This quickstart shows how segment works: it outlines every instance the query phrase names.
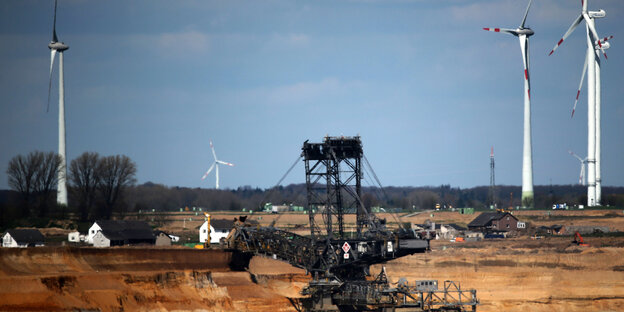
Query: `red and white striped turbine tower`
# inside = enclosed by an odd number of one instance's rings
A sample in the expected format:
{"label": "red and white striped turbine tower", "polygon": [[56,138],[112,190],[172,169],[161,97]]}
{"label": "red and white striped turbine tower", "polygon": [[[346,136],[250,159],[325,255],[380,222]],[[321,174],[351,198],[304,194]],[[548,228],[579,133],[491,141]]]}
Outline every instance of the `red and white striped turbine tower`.
{"label": "red and white striped turbine tower", "polygon": [[534,31],[525,26],[528,13],[531,6],[532,0],[530,0],[520,26],[516,29],[494,28],[483,28],[484,30],[489,31],[505,33],[516,36],[519,40],[522,54],[524,69],[524,128],[523,151],[522,180],[522,207],[532,207],[534,202],[533,187],[532,147],[531,130],[530,80],[529,69],[529,37],[533,35]]}

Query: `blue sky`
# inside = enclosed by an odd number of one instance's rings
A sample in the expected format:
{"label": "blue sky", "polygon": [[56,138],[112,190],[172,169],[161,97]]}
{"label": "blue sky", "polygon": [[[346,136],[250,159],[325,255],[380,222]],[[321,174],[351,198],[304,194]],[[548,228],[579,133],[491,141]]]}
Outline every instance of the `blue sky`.
{"label": "blue sky", "polygon": [[[463,188],[489,184],[489,151],[495,146],[497,184],[521,185],[523,98],[522,58],[516,37],[483,31],[483,27],[517,28],[528,2],[515,0],[478,0],[292,1],[100,1],[60,0],[57,24],[59,39],[71,47],[65,54],[65,82],[68,160],[90,150],[104,155],[126,154],[138,164],[138,183],[150,181],[175,186],[214,188],[214,175],[203,182],[200,178],[212,162],[208,140],[213,139],[218,157],[237,166],[221,168],[221,187],[256,186],[264,188],[274,185],[299,155],[303,141],[320,142],[325,135],[361,135],[368,159],[384,185],[415,186],[449,184]],[[547,54],[580,12],[580,1],[535,0],[526,24],[537,33],[530,39],[532,89],[534,184],[576,184],[581,164],[566,152],[572,150],[584,157],[587,153],[587,98],[584,87],[574,120],[569,118],[585,56],[585,30],[582,24],[553,56]],[[50,113],[46,109],[53,1],[1,1],[0,6],[0,133],[0,188],[8,188],[6,166],[11,157],[35,150],[57,151],[57,89],[53,87]],[[599,36],[614,35],[608,61],[603,61],[602,89],[603,185],[623,186],[624,116],[622,90],[624,23],[624,0],[597,0],[590,2],[590,10],[605,9],[608,17],[596,21]],[[283,183],[305,182],[302,162]],[[57,85],[58,73],[55,67],[53,84]]]}

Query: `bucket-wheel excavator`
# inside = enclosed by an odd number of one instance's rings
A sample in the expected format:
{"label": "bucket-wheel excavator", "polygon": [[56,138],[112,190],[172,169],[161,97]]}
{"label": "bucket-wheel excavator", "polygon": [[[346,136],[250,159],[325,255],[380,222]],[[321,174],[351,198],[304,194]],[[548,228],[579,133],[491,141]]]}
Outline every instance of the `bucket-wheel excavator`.
{"label": "bucket-wheel excavator", "polygon": [[[307,195],[307,211],[309,215],[310,234],[305,236],[278,229],[272,226],[262,227],[248,225],[245,217],[239,218],[226,243],[228,248],[243,256],[266,255],[306,270],[313,279],[301,293],[307,297],[293,301],[299,311],[465,311],[470,308],[474,312],[478,303],[475,290],[462,290],[457,282],[445,281],[442,289],[438,289],[436,281],[415,282],[411,284],[404,279],[395,284],[389,283],[384,267],[376,277],[371,276],[370,266],[405,256],[430,250],[429,240],[435,237],[435,232],[401,227],[395,230],[387,229],[385,220],[377,218],[361,201],[362,162],[363,152],[360,137],[328,137],[321,143],[304,142],[301,155],[305,163]],[[356,225],[348,228],[344,218],[346,214],[356,214]]]}

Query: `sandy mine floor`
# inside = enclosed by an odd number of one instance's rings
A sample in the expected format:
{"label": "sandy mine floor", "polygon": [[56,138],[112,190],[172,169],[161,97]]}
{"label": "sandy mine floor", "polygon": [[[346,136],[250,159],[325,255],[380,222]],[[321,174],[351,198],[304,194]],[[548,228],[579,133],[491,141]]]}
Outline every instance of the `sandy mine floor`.
{"label": "sandy mine floor", "polygon": [[[272,311],[295,311],[288,298],[296,298],[309,279],[304,271],[269,258],[253,257],[248,272],[236,272],[229,269],[231,254],[218,250],[198,250],[178,247],[166,248],[138,247],[97,249],[88,247],[42,247],[44,248],[12,249],[0,248],[0,311]],[[481,303],[477,311],[624,311],[624,237],[585,237],[590,247],[571,246],[572,237],[554,237],[536,240],[525,237],[468,243],[453,243],[446,241],[432,241],[432,252],[396,259],[384,265],[391,280],[395,283],[401,277],[406,277],[410,283],[419,279],[437,279],[442,286],[444,280],[458,281],[464,289],[476,289]],[[519,212],[518,216],[536,225],[561,224],[602,225],[624,230],[624,215],[613,211],[559,212],[549,215],[545,211],[533,212]],[[467,223],[475,217],[444,212],[414,216],[409,221],[420,223],[427,219],[439,222]],[[280,218],[277,225],[287,228],[308,222],[305,215],[286,216]],[[276,215],[267,215],[260,221],[270,223]],[[382,264],[371,267],[372,274],[378,274]]]}

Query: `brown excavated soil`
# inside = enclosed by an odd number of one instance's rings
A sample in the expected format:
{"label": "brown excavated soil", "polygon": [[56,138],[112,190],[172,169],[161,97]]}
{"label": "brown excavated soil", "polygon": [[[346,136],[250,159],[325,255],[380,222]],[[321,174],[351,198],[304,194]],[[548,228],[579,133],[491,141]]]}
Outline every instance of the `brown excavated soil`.
{"label": "brown excavated soil", "polygon": [[[596,246],[604,244],[618,247],[580,247],[570,245],[570,238],[565,238],[553,238],[538,242],[528,239],[514,239],[471,243],[470,244],[434,242],[432,253],[414,255],[395,260],[385,264],[388,275],[395,277],[406,277],[410,281],[421,279],[437,279],[441,286],[444,280],[452,280],[461,282],[462,288],[475,288],[481,302],[478,311],[624,311],[624,239],[590,238],[585,240]],[[372,272],[379,272],[380,265],[371,268]]]}
{"label": "brown excavated soil", "polygon": [[[295,311],[288,298],[300,297],[299,293],[309,280],[304,271],[270,258],[253,257],[246,272],[230,271],[231,253],[218,250],[202,250],[183,248],[97,248],[46,247],[22,249],[0,249],[0,311],[268,311]],[[481,302],[478,311],[624,311],[624,237],[585,237],[590,247],[571,246],[571,237],[556,237],[534,240],[526,237],[468,243],[453,243],[446,241],[432,241],[432,251],[395,260],[384,264],[392,282],[404,276],[411,282],[420,279],[437,279],[442,286],[444,280],[460,281],[463,289],[474,288]],[[520,219],[525,218],[534,225],[563,224],[609,226],[613,229],[624,229],[624,217],[621,212],[608,211],[554,212],[542,211],[532,212],[517,212]],[[445,212],[435,212],[409,217],[407,221],[421,223],[426,219],[446,223],[450,222],[467,223],[476,216]],[[306,215],[284,215],[278,222],[278,226],[286,228],[297,222],[306,223]],[[260,223],[269,222],[278,216],[266,214]],[[372,274],[380,272],[381,264],[371,267]]]}
{"label": "brown excavated soil", "polygon": [[252,276],[250,272],[234,272],[229,269],[231,253],[218,250],[201,250],[177,248],[109,248],[105,249],[60,247],[56,248],[41,248],[15,249],[0,248],[0,311],[73,311],[82,310],[105,311],[293,311],[290,301],[281,293],[296,294],[307,281],[306,277],[298,270],[286,264],[269,259],[251,260],[250,269],[256,273]]}

